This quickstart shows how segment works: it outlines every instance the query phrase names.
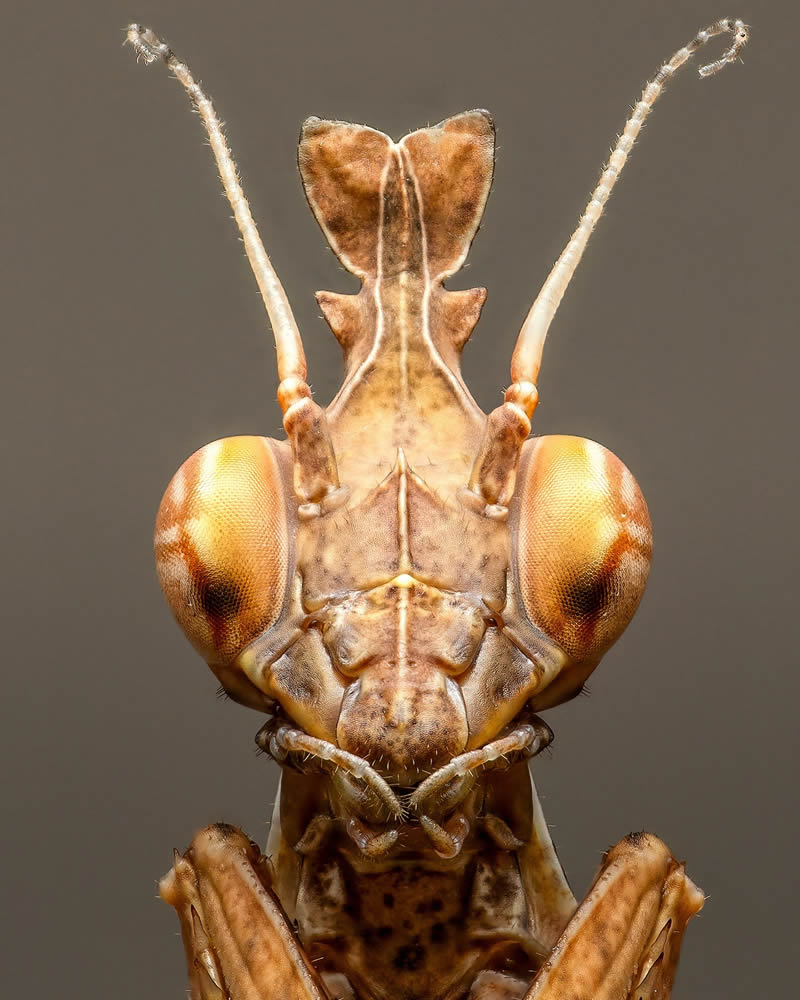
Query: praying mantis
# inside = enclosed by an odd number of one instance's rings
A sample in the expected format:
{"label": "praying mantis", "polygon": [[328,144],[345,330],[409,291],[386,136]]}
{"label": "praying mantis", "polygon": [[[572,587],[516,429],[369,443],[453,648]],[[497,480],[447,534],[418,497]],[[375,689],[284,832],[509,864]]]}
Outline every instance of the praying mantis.
{"label": "praying mantis", "polygon": [[703,896],[661,840],[648,833],[630,834],[609,851],[585,899],[577,904],[558,861],[527,764],[554,736],[540,713],[575,696],[635,613],[648,577],[652,539],[648,508],[630,471],[593,440],[564,436],[530,437],[543,347],[549,326],[647,115],[674,73],[715,35],[733,36],[723,56],[699,69],[707,77],[736,60],[749,35],[741,20],[723,19],[705,29],[664,64],[643,90],[577,226],[524,320],[511,360],[511,383],[501,404],[487,415],[475,403],[460,373],[460,353],[482,313],[485,289],[447,290],[443,283],[462,267],[484,210],[494,170],[494,125],[487,111],[468,111],[394,141],[372,127],[310,118],[303,125],[297,160],[310,207],[341,263],[362,281],[357,295],[318,291],[316,300],[345,353],[344,384],[325,409],[311,398],[301,334],[256,228],[215,108],[184,63],[151,30],[131,24],[127,38],[146,63],[160,58],[183,85],[203,123],[274,333],[285,441],[245,435],[210,443],[185,461],[167,488],[157,516],[154,552],[160,581],[173,615],[230,697],[266,716],[255,741],[281,768],[280,791],[265,852],[235,828],[219,823],[199,833],[160,883],[160,895],[179,912],[192,1000],[646,1000],[670,996],[686,923],[703,905]]}

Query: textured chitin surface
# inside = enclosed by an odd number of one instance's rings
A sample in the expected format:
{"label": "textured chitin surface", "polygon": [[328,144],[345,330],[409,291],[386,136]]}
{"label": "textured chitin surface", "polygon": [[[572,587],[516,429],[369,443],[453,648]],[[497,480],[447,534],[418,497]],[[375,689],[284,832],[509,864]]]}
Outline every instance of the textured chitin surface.
{"label": "textured chitin surface", "polygon": [[414,133],[396,144],[383,134],[361,126],[311,119],[303,128],[298,161],[309,202],[327,238],[345,266],[363,280],[361,292],[353,296],[320,292],[317,299],[345,350],[346,379],[328,411],[341,479],[357,492],[370,488],[393,467],[400,446],[412,468],[424,467],[426,481],[449,492],[466,481],[483,426],[483,415],[464,386],[459,369],[459,352],[479,317],[486,290],[445,291],[441,281],[461,266],[481,218],[493,173],[494,129],[486,112],[468,112],[436,127]]}
{"label": "textured chitin surface", "polygon": [[521,598],[527,617],[558,644],[572,659],[571,667],[540,698],[537,707],[552,704],[571,670],[574,692],[574,677],[591,669],[631,620],[644,590],[652,554],[652,535],[648,509],[632,474],[612,453],[593,441],[565,436],[551,436],[534,440],[527,450],[519,476],[516,499],[516,567]]}
{"label": "textured chitin surface", "polygon": [[244,646],[276,621],[284,600],[289,552],[286,500],[272,444],[264,438],[240,437],[210,443],[190,457],[176,473],[167,489],[158,512],[155,536],[156,563],[162,588],[181,627],[204,658],[212,665],[228,663]]}
{"label": "textured chitin surface", "polygon": [[[303,127],[298,160],[309,203],[335,253],[362,282],[357,295],[318,292],[318,301],[345,354],[345,381],[326,411],[341,487],[332,503],[304,504],[293,494],[297,460],[287,443],[246,436],[215,442],[190,457],[169,485],[158,516],[155,553],[162,586],[178,622],[232,697],[272,715],[261,744],[284,766],[283,787],[271,836],[272,868],[222,827],[204,832],[161,890],[180,911],[196,997],[221,997],[216,980],[248,984],[232,1000],[284,995],[293,1000],[339,995],[364,1000],[480,1000],[523,996],[576,908],[555,854],[524,763],[533,712],[573,696],[630,620],[646,582],[651,542],[647,508],[631,475],[612,454],[590,441],[567,437],[535,438],[524,447],[515,493],[507,511],[464,497],[488,422],[460,376],[460,353],[480,315],[485,290],[448,291],[442,282],[462,266],[484,209],[494,166],[494,130],[488,113],[474,110],[396,141],[369,127],[311,119]],[[666,925],[660,893],[676,867],[658,846],[650,863],[639,848],[625,855],[624,872],[597,891],[607,939],[622,947],[627,930],[613,930],[613,897],[639,878],[649,908],[637,925],[641,948]],[[244,946],[266,934],[279,969],[299,963],[283,994]],[[569,947],[590,949],[600,933],[598,915]],[[563,1000],[569,994],[538,985],[538,997]],[[246,930],[241,913],[250,914],[259,933]],[[228,942],[217,961],[212,939]],[[444,771],[458,757],[462,771]],[[599,988],[597,1000],[618,996]]]}

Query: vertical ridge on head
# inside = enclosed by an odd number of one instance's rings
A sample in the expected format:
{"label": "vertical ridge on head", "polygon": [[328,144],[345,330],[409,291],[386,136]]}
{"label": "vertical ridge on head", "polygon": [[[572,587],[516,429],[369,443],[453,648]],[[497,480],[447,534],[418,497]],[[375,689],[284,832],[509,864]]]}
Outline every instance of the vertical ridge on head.
{"label": "vertical ridge on head", "polygon": [[410,133],[399,142],[407,170],[415,185],[425,240],[427,273],[432,280],[441,280],[458,271],[463,264],[482,217],[490,190],[494,168],[495,130],[491,116],[485,110],[471,110],[447,119],[434,126]]}
{"label": "vertical ridge on head", "polygon": [[370,127],[309,117],[303,125],[298,150],[298,163],[305,192],[311,208],[331,247],[347,269],[363,279],[376,273],[379,235],[381,224],[381,185],[393,144],[388,136]]}

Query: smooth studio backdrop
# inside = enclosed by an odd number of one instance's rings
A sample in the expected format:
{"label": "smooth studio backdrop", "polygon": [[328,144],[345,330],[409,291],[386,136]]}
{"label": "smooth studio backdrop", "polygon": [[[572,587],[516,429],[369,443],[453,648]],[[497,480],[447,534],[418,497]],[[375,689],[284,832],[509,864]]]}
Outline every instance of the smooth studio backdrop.
{"label": "smooth studio backdrop", "polygon": [[536,762],[535,775],[557,846],[578,895],[583,893],[605,848],[631,830],[649,828],[664,837],[711,898],[687,934],[675,1000],[787,996],[795,986],[797,670],[797,54],[800,14],[795,3],[721,0],[586,2],[184,2],[88,0],[79,4],[15,4],[3,17],[1,164],[3,634],[2,813],[4,996],[166,1000],[184,995],[183,958],[174,914],[155,898],[155,880],[200,826],[222,818],[265,840],[277,769],[253,751],[257,714],[215,699],[216,683],[173,624],[156,584],[150,550],[153,515],[166,482],[188,453],[221,435],[281,433],[272,340],[198,121],[161,64],[145,69],[121,43],[128,20],[154,25],[205,82],[225,120],[251,204],[303,331],[316,399],[327,403],[340,381],[339,349],[313,301],[316,288],[353,291],[356,283],[337,266],[304,202],[294,160],[299,123],[310,114],[365,122],[395,135],[474,106],[492,110],[499,136],[494,191],[467,266],[450,287],[488,286],[489,302],[463,360],[467,378],[484,409],[500,401],[516,333],[531,300],[572,230],[612,142],[648,76],[703,25],[722,16],[741,16],[753,26],[743,62],[704,82],[687,66],[653,113],[552,328],[544,358],[535,431],[583,434],[605,443],[632,468],[650,504],[657,546],[649,588],[635,621],[592,679],[590,694],[546,715],[557,736],[552,756]]}

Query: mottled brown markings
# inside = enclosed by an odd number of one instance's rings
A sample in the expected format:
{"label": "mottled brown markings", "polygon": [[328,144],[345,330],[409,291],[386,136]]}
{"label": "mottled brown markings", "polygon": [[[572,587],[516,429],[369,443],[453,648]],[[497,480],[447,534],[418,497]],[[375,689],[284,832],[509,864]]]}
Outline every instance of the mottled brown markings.
{"label": "mottled brown markings", "polygon": [[[382,282],[389,282],[396,278],[407,280],[422,273],[424,261],[424,233],[413,176],[405,172],[401,150],[393,144],[388,158],[388,167],[382,187],[380,234],[380,246],[381,257],[379,265]],[[401,311],[396,318],[402,320],[408,318]]]}
{"label": "mottled brown markings", "polygon": [[178,909],[194,995],[200,1000],[219,996],[207,991],[202,979],[209,969],[222,985],[225,996],[243,997],[256,996],[256,989],[268,988],[270,996],[280,996],[292,1000],[327,1000],[320,979],[298,941],[273,890],[271,871],[257,847],[234,828],[221,823],[197,834],[184,858],[176,854],[175,867],[160,881],[161,896]]}
{"label": "mottled brown markings", "polygon": [[[405,448],[413,464],[427,460],[431,440],[436,441],[436,431],[430,426],[426,446],[419,439],[420,404],[424,399],[429,417],[435,417],[437,425],[453,427],[456,412],[468,418],[467,438],[456,452],[462,477],[481,427],[482,418],[458,374],[458,351],[476,321],[483,293],[448,293],[432,282],[424,266],[427,236],[425,186],[447,177],[451,159],[466,176],[468,163],[476,178],[474,217],[462,234],[456,226],[464,224],[465,212],[457,213],[451,232],[456,258],[463,259],[481,214],[491,176],[493,143],[483,115],[467,115],[419,133],[438,154],[426,160],[422,185],[415,175],[414,144],[378,141],[373,130],[363,130],[364,155],[357,155],[360,129],[338,123],[314,123],[301,142],[301,166],[308,196],[321,225],[346,265],[361,275],[364,282],[357,309],[322,297],[323,308],[346,351],[347,378],[328,414],[342,474],[363,483],[364,457],[379,464],[393,461],[398,446]],[[330,208],[328,190],[338,169],[344,174],[346,191],[357,188],[359,206],[369,203],[377,223],[368,246],[360,245],[358,255],[351,253],[338,230],[334,237],[325,221]],[[435,468],[450,474],[453,440],[448,454],[441,446],[434,447]],[[330,144],[343,128],[342,163],[332,164]],[[442,311],[436,304],[452,295],[444,325],[436,331]],[[357,325],[344,330],[344,308]],[[484,131],[483,147],[469,133]],[[432,203],[435,207],[440,194],[432,193]],[[410,384],[416,388],[412,397],[407,394]],[[362,428],[372,431],[369,441]],[[381,428],[389,432],[382,441]]]}
{"label": "mottled brown markings", "polygon": [[[537,646],[538,637],[528,634],[527,653],[520,648],[520,640],[512,635],[507,622],[502,629],[492,629],[487,632],[471,668],[460,680],[468,717],[470,737],[467,749],[481,747],[494,738],[501,729],[515,718],[532,694],[545,685],[548,675],[555,674],[563,662],[563,654],[554,658],[552,644]],[[497,692],[499,686],[503,692],[505,701],[492,700],[488,693],[492,691]]]}
{"label": "mottled brown markings", "polygon": [[360,293],[355,295],[324,291],[318,291],[315,296],[319,306],[332,331],[341,345],[347,359],[355,345],[360,339],[358,335],[360,328],[368,323],[368,318],[364,314],[364,296]]}
{"label": "mottled brown markings", "polygon": [[[338,855],[342,881],[347,887],[338,917],[330,907],[327,892],[310,869],[302,881],[300,893],[304,908],[301,925],[309,929],[304,941],[311,954],[320,958],[320,967],[341,969],[353,984],[357,996],[386,1000],[402,998],[430,998],[444,973],[440,996],[455,997],[467,992],[475,974],[493,952],[503,931],[498,929],[496,939],[486,926],[477,935],[470,909],[475,865],[465,861],[448,871],[434,871],[429,866],[409,865],[391,869],[360,869],[350,866]],[[324,869],[330,855],[319,861]]]}
{"label": "mottled brown markings", "polygon": [[[442,183],[442,175],[459,174],[453,154],[441,156],[448,166],[444,169],[438,164],[432,169],[436,159],[434,151],[442,153],[443,138],[455,123],[468,116],[460,116],[430,130],[425,130],[408,137],[401,142],[410,180],[414,185],[419,219],[421,260],[423,280],[420,324],[424,341],[431,359],[456,396],[469,395],[459,373],[457,359],[452,371],[438,350],[431,333],[431,299],[437,291],[441,295],[441,278],[458,269],[465,257],[483,211],[491,180],[491,172],[483,190],[477,196],[469,194],[470,186],[467,182],[462,197],[465,203],[471,202],[472,211],[459,220],[455,218],[447,232],[449,242],[455,245],[456,258],[452,260],[440,260],[437,253],[436,237],[442,222],[434,217],[442,202],[435,185]],[[473,155],[466,157],[474,181],[476,175],[485,179],[486,172],[485,165]],[[423,371],[418,371],[416,384],[423,385]],[[493,158],[494,133],[492,128],[490,143]],[[422,156],[414,144],[423,143]],[[429,398],[436,400],[436,394],[429,394]],[[422,214],[427,218],[423,225]],[[460,180],[469,181],[462,176]]]}
{"label": "mottled brown markings", "polygon": [[[504,599],[507,558],[506,530],[472,514],[428,486],[415,470],[404,460],[405,473],[398,465],[395,452],[393,467],[384,480],[359,502],[301,531],[299,541],[300,557],[304,565],[304,601],[307,607],[317,607],[339,594],[368,590],[387,582],[408,568],[419,581],[439,590],[461,593],[476,592],[496,604]],[[402,563],[396,537],[402,529],[408,540],[409,564]],[[402,528],[398,518],[398,492],[405,489],[406,526]]]}
{"label": "mottled brown markings", "polygon": [[[604,1000],[636,997],[631,991],[640,961],[648,961],[649,943],[658,941],[669,922],[669,928],[664,937],[664,953],[670,960],[656,968],[655,996],[668,996],[686,922],[702,907],[703,898],[660,840],[648,834],[633,834],[607,853],[600,873],[565,934],[553,950],[551,957],[535,979],[525,1000],[548,1000],[552,997],[594,996]],[[650,954],[650,960],[656,965],[657,956]]]}
{"label": "mottled brown markings", "polygon": [[456,371],[458,366],[458,356],[471,335],[479,319],[487,297],[487,290],[483,288],[473,288],[457,291],[436,289],[436,293],[431,296],[430,304],[431,310],[430,317],[431,333],[434,338],[438,352],[445,358],[450,368]]}
{"label": "mottled brown markings", "polygon": [[397,971],[416,972],[425,966],[427,955],[425,947],[415,938],[411,943],[398,948],[392,961],[392,964]]}
{"label": "mottled brown markings", "polygon": [[348,269],[359,276],[374,273],[376,264],[376,235],[379,231],[380,210],[380,178],[384,169],[391,140],[376,130],[347,123],[324,121],[312,118],[304,123],[298,149],[298,162],[307,198],[316,218],[334,250]]}
{"label": "mottled brown markings", "polygon": [[495,129],[490,116],[486,111],[470,111],[447,120],[432,128],[419,130],[405,137],[400,144],[413,167],[413,176],[424,195],[421,199],[427,246],[428,269],[432,280],[441,279],[457,271],[463,263],[480,221],[490,189],[494,166]]}
{"label": "mottled brown markings", "polygon": [[469,995],[468,1000],[522,1000],[527,990],[527,979],[518,978],[503,972],[497,972],[493,970],[485,970],[477,976]]}
{"label": "mottled brown markings", "polygon": [[320,633],[316,628],[302,632],[285,652],[272,663],[264,679],[268,691],[282,706],[287,714],[308,733],[319,738],[335,742],[336,724],[347,680],[334,669]]}
{"label": "mottled brown markings", "polygon": [[[276,333],[281,403],[294,458],[263,476],[275,494],[261,503],[280,542],[258,574],[247,559],[270,548],[242,511],[229,518],[227,499],[258,499],[217,461],[244,439],[209,446],[200,464],[211,472],[198,501],[196,471],[190,458],[167,492],[156,540],[162,583],[178,619],[234,698],[264,708],[273,694],[293,722],[297,748],[335,757],[341,768],[323,778],[298,774],[284,785],[277,842],[283,912],[257,849],[223,826],[202,834],[162,887],[181,914],[194,1000],[253,997],[291,992],[291,1000],[321,1000],[323,994],[284,917],[294,913],[309,954],[326,962],[330,988],[353,1000],[452,1000],[520,997],[531,965],[541,963],[574,908],[532,788],[518,788],[530,809],[518,810],[509,778],[483,772],[447,782],[464,747],[486,749],[468,759],[485,765],[504,727],[575,694],[636,608],[650,556],[649,519],[634,482],[619,462],[590,443],[548,438],[525,447],[543,466],[570,463],[577,448],[590,468],[560,470],[562,493],[552,493],[536,462],[514,496],[514,479],[536,400],[535,379],[545,330],[638,130],[668,75],[712,34],[731,30],[737,39],[724,57],[700,72],[712,73],[736,56],[748,34],[740,22],[722,21],[698,35],[646,88],[571,243],[545,286],[520,339],[504,404],[487,417],[478,409],[460,375],[460,352],[480,315],[486,291],[446,292],[441,282],[462,265],[484,209],[493,171],[494,129],[487,112],[468,112],[395,142],[371,128],[310,118],[303,128],[298,157],[308,200],[334,251],[363,284],[358,295],[318,292],[319,305],[345,351],[346,378],[326,414],[310,400],[300,337],[256,233],[211,105],[173,54],[146,30],[132,25],[128,37],[147,60],[161,55],[184,84],[205,123]],[[648,996],[668,994],[683,927],[702,902],[678,865],[647,835],[632,835],[608,855],[605,871],[525,998],[566,998],[595,975],[594,1000],[627,997],[631,979],[606,986],[618,950]],[[427,781],[430,812],[407,818],[397,800],[389,818],[367,802],[365,762],[371,760],[400,783],[412,809],[426,771],[452,765]],[[225,884],[215,901],[236,911],[216,926],[211,896],[200,901],[203,882]],[[274,525],[276,512],[293,521],[298,499],[300,526]],[[287,445],[261,442],[274,459]],[[254,967],[260,945],[271,960]],[[237,950],[244,961],[222,970]],[[341,751],[349,746],[362,757],[355,762]],[[296,538],[294,555],[280,547]],[[268,926],[253,927],[271,909]]]}
{"label": "mottled brown markings", "polygon": [[413,783],[429,768],[457,754],[465,744],[467,735],[462,706],[454,699],[442,673],[424,663],[415,663],[413,676],[407,664],[398,684],[399,663],[390,661],[376,664],[363,673],[357,685],[353,685],[345,697],[337,728],[338,743],[350,752],[376,761],[376,767],[401,784]]}
{"label": "mottled brown markings", "polygon": [[[386,220],[391,225],[401,218],[406,238],[390,238],[389,244],[405,254],[412,231],[426,232],[433,278],[441,278],[460,268],[479,224],[490,188],[494,165],[494,127],[487,112],[467,112],[432,127],[411,134],[396,144],[381,132],[363,126],[309,119],[302,129],[298,160],[306,194],[314,213],[333,248],[348,269],[362,276],[375,273],[381,210],[381,178],[390,159],[394,159],[391,178],[386,185]],[[420,189],[425,192],[421,213],[408,192]],[[416,253],[409,259],[420,262]],[[390,252],[388,261],[397,259]]]}
{"label": "mottled brown markings", "polygon": [[[305,599],[320,622],[324,641],[337,669],[346,675],[360,675],[364,669],[377,670],[381,663],[389,663],[390,691],[398,692],[398,679],[390,668],[399,666],[413,654],[414,670],[410,679],[424,690],[430,687],[420,661],[433,661],[439,669],[461,673],[470,665],[485,627],[478,606],[464,603],[466,595],[439,591],[416,576],[402,588],[392,581],[372,588],[361,573],[369,573],[369,552],[393,550],[398,554],[388,571],[399,574],[411,568],[418,575],[420,567],[413,553],[418,549],[424,553],[447,544],[447,511],[441,511],[441,529],[436,528],[441,502],[406,466],[401,455],[392,474],[364,501],[359,510],[336,513],[315,528],[304,587]],[[397,720],[386,719],[387,707],[379,689],[361,703],[365,737],[370,724],[383,717],[389,730]],[[372,761],[386,756],[380,739],[375,739],[372,754],[362,742],[348,743],[348,749],[368,755]],[[487,582],[487,555],[476,542],[474,579]],[[347,534],[352,525],[377,525],[385,532],[385,542],[355,530],[353,536]],[[347,552],[351,558],[326,570],[326,553]],[[342,571],[343,565],[355,567],[360,577],[348,581]],[[503,550],[497,552],[498,582],[503,581]],[[410,730],[420,723],[412,710],[405,723]],[[357,595],[338,601],[334,595],[340,590]],[[449,564],[450,574],[454,571],[453,559],[443,556],[435,561]],[[410,755],[415,760],[424,748],[418,741]],[[428,764],[439,755],[434,750],[421,757]],[[315,590],[332,595],[328,600],[315,596]],[[474,547],[469,545],[459,558],[467,558]],[[394,766],[389,756],[385,763],[388,772]],[[462,510],[458,517],[466,522],[467,516]]]}
{"label": "mottled brown markings", "polygon": [[438,922],[430,928],[430,940],[432,944],[442,944],[446,942],[448,937],[448,931],[447,927],[444,923]]}

